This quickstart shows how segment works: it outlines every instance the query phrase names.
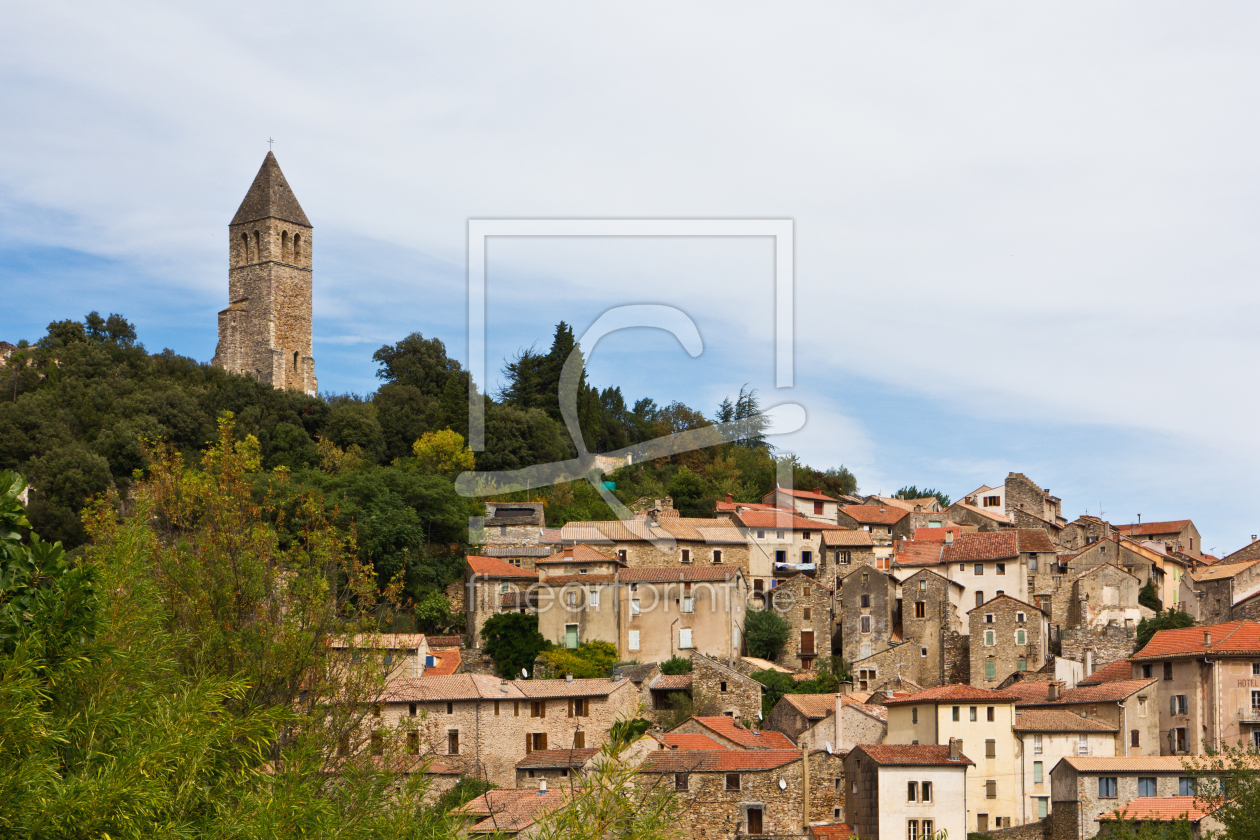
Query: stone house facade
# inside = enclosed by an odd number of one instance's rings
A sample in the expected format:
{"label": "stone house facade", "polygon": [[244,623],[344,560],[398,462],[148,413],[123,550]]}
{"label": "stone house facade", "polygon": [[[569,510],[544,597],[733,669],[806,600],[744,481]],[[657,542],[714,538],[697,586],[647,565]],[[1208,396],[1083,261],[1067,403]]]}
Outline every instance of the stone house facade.
{"label": "stone house facade", "polygon": [[860,744],[877,744],[883,741],[886,730],[886,711],[883,707],[861,703],[848,695],[785,695],[775,707],[766,721],[766,728],[781,732],[806,750],[826,750],[829,745],[834,752],[843,753]]}
{"label": "stone house facade", "polygon": [[966,799],[968,789],[967,778],[975,764],[955,745],[899,745],[860,745],[853,748],[844,758],[844,781],[847,806],[846,821],[855,834],[867,840],[898,840],[929,837],[943,831],[950,837],[966,837],[968,830],[966,810],[958,806]]}
{"label": "stone house facade", "polygon": [[970,667],[971,685],[982,688],[995,689],[1013,673],[1021,671],[1038,671],[1045,665],[1048,645],[1048,623],[1045,615],[1036,607],[1007,595],[1001,595],[968,612],[970,643]]}
{"label": "stone house facade", "polygon": [[728,840],[747,835],[802,835],[810,823],[831,822],[844,813],[843,758],[820,751],[803,758],[800,750],[669,750],[650,753],[638,770],[641,784],[671,786],[685,803],[681,826],[684,837]]}
{"label": "stone house facade", "polygon": [[883,505],[846,505],[839,508],[837,520],[842,528],[869,531],[874,542],[874,555],[881,568],[888,568],[887,562],[893,553],[893,540],[908,539],[913,535],[914,525],[909,511],[902,507]]}
{"label": "stone house facade", "polygon": [[869,531],[839,529],[822,531],[822,541],[821,552],[826,576],[820,575],[819,579],[838,589],[842,578],[853,568],[875,564],[875,542]]}
{"label": "stone house facade", "polygon": [[527,612],[532,609],[531,590],[538,582],[538,573],[514,566],[500,559],[469,554],[465,560],[465,575],[464,579],[466,626],[470,647],[481,649],[481,629],[491,616],[503,612]]}
{"label": "stone house facade", "polygon": [[1089,545],[1100,540],[1109,540],[1115,538],[1115,530],[1109,523],[1097,517],[1084,515],[1065,525],[1060,535],[1060,545],[1064,549],[1073,553],[1082,550]]}
{"label": "stone house facade", "polygon": [[1018,512],[1027,512],[1041,522],[1048,522],[1061,530],[1067,523],[1061,512],[1061,499],[1050,494],[1049,488],[1042,488],[1022,473],[1010,472],[1004,482],[1004,497],[1005,513],[1011,517],[1016,527],[1025,527],[1013,516]]}
{"label": "stone house facade", "polygon": [[544,505],[539,502],[497,503],[489,501],[486,505],[486,517],[482,520],[480,530],[481,554],[497,558],[526,570],[532,570],[537,561],[548,557],[560,550],[559,530],[545,528]]}
{"label": "stone house facade", "polygon": [[277,388],[297,390],[314,396],[317,391],[312,344],[312,227],[280,169],[274,153],[269,152],[229,226],[229,306],[218,314],[218,343],[212,364],[228,371],[248,375]]}
{"label": "stone house facade", "polygon": [[830,587],[809,576],[799,574],[782,582],[772,590],[769,607],[777,612],[791,626],[791,631],[775,662],[784,667],[796,670],[811,670],[818,659],[828,663],[832,654],[833,609],[835,602],[833,591]]}
{"label": "stone house facade", "polygon": [[468,674],[450,676],[400,679],[388,684],[368,723],[377,729],[403,733],[407,752],[414,755],[432,755],[468,774],[504,787],[516,784],[516,763],[536,750],[596,748],[605,742],[613,722],[637,716],[641,695],[628,680],[591,679],[506,681],[496,677]]}
{"label": "stone house facade", "polygon": [[517,762],[515,787],[519,789],[530,788],[538,788],[545,782],[548,789],[561,789],[571,787],[580,787],[582,771],[589,761],[600,752],[597,748],[536,750]]}
{"label": "stone house facade", "polygon": [[1122,807],[1131,800],[1145,796],[1168,797],[1182,795],[1191,790],[1192,780],[1181,759],[1174,757],[1149,756],[1144,758],[1073,756],[1061,759],[1051,770],[1051,788],[1052,810],[1048,840],[1085,840],[1098,834],[1100,828],[1098,817]]}
{"label": "stone house facade", "polygon": [[719,660],[693,650],[691,658],[693,667],[692,674],[692,698],[712,698],[721,714],[737,720],[745,719],[750,721],[756,719],[761,709],[762,688],[761,684]]}
{"label": "stone house facade", "polygon": [[834,574],[823,551],[823,535],[829,531],[840,531],[839,526],[779,510],[754,510],[739,508],[731,517],[731,521],[743,534],[749,554],[749,573],[754,592],[768,590],[784,579],[802,573],[827,581]]}
{"label": "stone house facade", "polygon": [[1182,596],[1183,608],[1203,624],[1208,625],[1228,622],[1242,616],[1234,616],[1234,606],[1260,593],[1260,560],[1245,560],[1234,563],[1219,563],[1193,571],[1182,577]]}
{"label": "stone house facade", "polygon": [[854,663],[888,649],[893,641],[898,618],[897,581],[891,574],[869,566],[862,566],[854,569],[842,579],[837,605],[842,644],[841,649],[846,660]]}
{"label": "stone house facade", "polygon": [[360,634],[353,637],[337,636],[329,639],[330,667],[335,669],[348,658],[358,659],[364,656],[377,657],[386,683],[401,678],[421,677],[425,675],[426,665],[433,665],[427,638],[424,634],[406,633],[380,633],[376,634]]}
{"label": "stone house facade", "polygon": [[651,509],[633,520],[583,521],[566,523],[560,530],[560,540],[565,547],[584,543],[619,560],[630,568],[725,566],[737,568],[747,576],[750,569],[748,544],[743,534],[729,520],[722,518],[709,519],[680,517],[675,509],[666,508],[662,510]]}
{"label": "stone house facade", "polygon": [[1116,526],[1118,534],[1137,540],[1151,541],[1163,544],[1167,551],[1177,551],[1196,558],[1202,557],[1202,539],[1191,519],[1159,522],[1149,522]]}
{"label": "stone house facade", "polygon": [[1158,693],[1154,679],[1143,678],[1114,681],[1065,689],[1061,681],[1015,683],[1002,691],[1020,696],[1018,709],[1023,712],[1039,709],[1060,709],[1115,728],[1118,734],[1117,755],[1159,755],[1161,750],[1161,737]]}
{"label": "stone house facade", "polygon": [[811,491],[780,487],[776,489],[761,499],[763,504],[794,511],[800,516],[824,523],[836,524],[838,509],[841,503],[836,499],[821,493],[821,488],[815,488]]}

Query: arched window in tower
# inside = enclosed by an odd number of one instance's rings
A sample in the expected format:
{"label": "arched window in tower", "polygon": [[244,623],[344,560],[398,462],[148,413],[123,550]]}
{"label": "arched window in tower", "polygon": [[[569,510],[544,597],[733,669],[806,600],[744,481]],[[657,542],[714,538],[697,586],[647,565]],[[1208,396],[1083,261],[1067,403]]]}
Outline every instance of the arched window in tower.
{"label": "arched window in tower", "polygon": [[301,234],[295,233],[293,237],[293,264],[300,265],[302,259],[301,248]]}
{"label": "arched window in tower", "polygon": [[241,241],[240,260],[241,264],[245,264],[249,262],[249,249],[248,234],[242,231],[241,236]]}
{"label": "arched window in tower", "polygon": [[255,262],[261,261],[261,248],[260,250],[261,240],[259,230],[255,230],[253,236],[254,236],[253,249],[253,258]]}
{"label": "arched window in tower", "polygon": [[282,231],[281,240],[281,247],[282,261],[289,262],[290,260],[289,236],[287,231]]}

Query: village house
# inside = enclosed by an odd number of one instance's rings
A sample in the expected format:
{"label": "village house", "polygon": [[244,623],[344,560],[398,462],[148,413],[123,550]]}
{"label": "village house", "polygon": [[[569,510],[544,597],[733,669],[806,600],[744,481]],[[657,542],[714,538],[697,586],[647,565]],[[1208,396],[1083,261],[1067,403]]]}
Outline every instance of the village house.
{"label": "village house", "polygon": [[516,783],[516,763],[536,750],[598,747],[605,742],[613,722],[636,716],[640,700],[639,693],[628,680],[605,679],[504,680],[487,675],[459,674],[453,676],[405,678],[388,683],[368,722],[374,729],[369,749],[378,750],[384,731],[404,732],[407,755],[432,755],[468,774],[504,787]]}
{"label": "village house", "polygon": [[486,502],[486,516],[481,524],[482,555],[500,559],[528,571],[532,569],[535,562],[556,552],[560,549],[559,530],[548,529],[545,524],[543,502]]}
{"label": "village house", "polygon": [[765,723],[765,729],[778,731],[803,748],[810,750],[830,749],[843,754],[858,744],[877,744],[883,742],[887,724],[887,711],[885,707],[866,704],[842,694],[787,694],[777,703]]}
{"label": "village house", "polygon": [[1202,555],[1202,544],[1200,534],[1190,519],[1162,522],[1150,522],[1115,526],[1120,535],[1139,540],[1151,541],[1163,544],[1168,552],[1177,551],[1197,558]]}
{"label": "village house", "polygon": [[888,568],[887,562],[893,553],[893,543],[895,539],[905,539],[910,537],[913,532],[913,526],[909,511],[902,507],[881,505],[846,505],[839,508],[837,520],[841,527],[849,529],[864,530],[870,533],[874,542],[873,552],[877,564],[882,568]]}
{"label": "village house", "polygon": [[928,840],[940,833],[952,838],[966,838],[968,831],[967,809],[962,806],[969,794],[968,774],[975,763],[961,752],[961,743],[952,741],[946,745],[857,745],[844,758],[844,772],[847,822],[855,834],[866,840]]}
{"label": "village house", "polygon": [[945,518],[952,523],[975,528],[979,532],[990,532],[1013,527],[1013,522],[1006,514],[995,508],[977,506],[966,501],[966,497],[951,504],[944,513]]}
{"label": "village house", "polygon": [[1095,542],[1105,539],[1113,539],[1116,533],[1114,528],[1107,522],[1098,517],[1087,515],[1082,515],[1065,526],[1060,534],[1060,544],[1063,549],[1070,552],[1076,552]]}
{"label": "village house", "polygon": [[516,763],[516,789],[545,787],[551,789],[557,789],[571,787],[580,787],[582,771],[591,759],[601,751],[597,748],[535,750]]}
{"label": "village house", "polygon": [[469,816],[467,830],[473,836],[490,835],[518,838],[527,838],[534,835],[539,827],[537,821],[566,804],[569,795],[567,788],[546,790],[538,788],[490,790],[456,809],[455,813]]}
{"label": "village house", "polygon": [[761,709],[762,684],[718,660],[707,656],[697,651],[691,651],[692,673],[672,675],[662,674],[657,664],[621,666],[618,671],[629,676],[640,687],[645,709],[653,711],[673,710],[673,696],[681,693],[688,697],[697,713],[701,715],[718,714],[730,717],[737,721],[744,719],[755,720]]}
{"label": "village house", "polygon": [[765,750],[783,750],[796,749],[797,745],[780,732],[766,729],[751,728],[751,721],[741,722],[730,716],[722,716],[693,716],[667,732],[665,736],[690,735],[704,736],[717,742],[721,749]]}
{"label": "village house", "polygon": [[584,543],[616,558],[630,568],[723,565],[740,569],[746,576],[749,572],[749,547],[744,535],[727,519],[720,517],[709,519],[680,517],[677,510],[663,504],[639,513],[635,520],[581,521],[569,522],[560,528],[560,538],[565,547]]}
{"label": "village house", "polygon": [[[1239,619],[1254,618],[1259,610],[1251,599],[1260,593],[1260,559],[1249,559],[1231,563],[1221,562],[1191,571],[1182,577],[1179,600],[1182,608],[1202,624],[1217,624]],[[1239,614],[1234,614],[1237,607]]]}
{"label": "village house", "polygon": [[763,504],[794,511],[800,516],[820,522],[835,525],[837,521],[837,513],[840,503],[837,499],[823,494],[820,488],[815,488],[811,491],[779,487],[761,499]]}
{"label": "village house", "polygon": [[730,521],[739,528],[747,544],[753,593],[768,590],[782,580],[803,572],[824,581],[831,579],[834,573],[828,565],[823,550],[823,533],[841,530],[835,523],[826,523],[778,510],[751,510],[740,508],[733,514]]}
{"label": "village house", "polygon": [[[1068,575],[1077,575],[1093,566],[1114,565],[1136,576],[1143,587],[1152,581],[1158,598],[1164,608],[1176,608],[1179,604],[1182,577],[1189,572],[1190,563],[1160,552],[1157,543],[1144,544],[1123,536],[1112,539],[1096,541],[1075,555],[1063,555],[1059,560]],[[1067,617],[1052,611],[1051,622],[1067,625]],[[1038,580],[1039,593],[1044,583]]]}
{"label": "village house", "polygon": [[1140,797],[1129,801],[1114,811],[1099,817],[1100,834],[1109,834],[1118,828],[1121,821],[1140,833],[1166,831],[1172,834],[1171,822],[1185,820],[1189,825],[1192,838],[1225,836],[1225,825],[1213,816],[1224,803],[1200,799],[1193,796],[1172,796],[1168,797]]}
{"label": "village house", "polygon": [[887,744],[932,744],[944,747],[956,740],[960,750],[970,749],[975,762],[975,771],[967,774],[966,787],[967,831],[985,832],[992,828],[1005,828],[1024,823],[1023,795],[1018,769],[1023,763],[1022,744],[1014,732],[1016,695],[961,685],[947,685],[884,701],[888,709]]}
{"label": "village house", "polygon": [[1049,640],[1047,619],[1042,610],[1008,595],[1000,595],[967,612],[970,638],[970,684],[975,687],[995,689],[1014,672],[1038,671],[1045,665]]}
{"label": "village house", "polygon": [[870,532],[863,530],[830,529],[822,531],[822,563],[832,571],[826,581],[838,590],[840,579],[855,567],[875,564],[875,542]]}
{"label": "village house", "polygon": [[1159,728],[1166,735],[1160,743],[1162,755],[1202,754],[1241,741],[1260,750],[1260,624],[1250,621],[1235,621],[1229,623],[1157,632],[1148,644],[1130,658],[1135,677],[1153,679],[1158,692]]}
{"label": "village house", "polygon": [[[901,642],[897,621],[897,603],[898,583],[891,574],[869,566],[862,566],[854,569],[842,579],[837,605],[843,656],[852,664],[888,649],[894,641]],[[875,677],[863,675],[859,682],[871,682]]]}
{"label": "village house", "polygon": [[1024,821],[1026,823],[1046,818],[1050,814],[1052,797],[1050,772],[1062,758],[1080,756],[1112,757],[1116,755],[1117,727],[1085,718],[1064,709],[1021,708],[1017,706],[1014,729],[1015,735],[1021,741]]}
{"label": "village house", "polygon": [[1173,756],[1109,757],[1087,756],[1069,756],[1061,759],[1051,770],[1051,786],[1052,808],[1049,837],[1053,840],[1086,840],[1097,835],[1100,829],[1099,818],[1139,798],[1194,797],[1195,781],[1182,759]]}
{"label": "village house", "polygon": [[751,835],[801,836],[811,823],[831,821],[843,817],[845,797],[843,790],[843,758],[819,750],[806,757],[798,749],[764,749],[680,750],[653,751],[638,768],[642,785],[669,785],[685,802],[680,828],[686,837],[728,840]]}
{"label": "village house", "polygon": [[1032,529],[1012,529],[993,533],[963,533],[941,550],[941,564],[944,575],[964,587],[964,604],[980,606],[997,595],[1005,594],[1024,602],[1030,601],[1027,589],[1029,574],[1036,571],[1045,563],[1055,559],[1055,549],[1043,530]]}
{"label": "village house", "polygon": [[[965,645],[961,641],[963,634],[961,606],[963,587],[948,580],[933,569],[919,569],[896,586],[897,599],[893,605],[893,632],[886,647],[865,658],[849,659],[852,671],[872,685],[879,675],[890,676],[896,675],[925,687],[968,681],[970,672]],[[850,622],[842,622],[847,633]]]}
{"label": "village house", "polygon": [[327,646],[330,652],[330,668],[335,669],[342,663],[349,661],[359,662],[365,657],[375,657],[379,659],[382,674],[387,682],[397,679],[425,676],[426,665],[431,667],[435,664],[425,635],[413,633],[377,633],[330,637]]}
{"label": "village house", "polygon": [[1160,755],[1160,717],[1156,706],[1159,701],[1154,679],[1125,679],[1067,689],[1058,680],[1017,682],[1004,688],[1003,693],[1018,695],[1017,709],[1022,712],[1040,709],[1057,709],[1069,711],[1086,719],[1114,727],[1119,735],[1114,754],[1130,756]]}
{"label": "village house", "polygon": [[486,621],[493,615],[503,612],[529,612],[533,605],[529,597],[530,591],[538,582],[538,572],[518,567],[498,558],[470,555],[466,557],[465,590],[466,627],[471,648],[481,648],[480,632]]}
{"label": "village house", "polygon": [[791,631],[776,660],[777,664],[796,670],[811,670],[819,656],[825,662],[829,662],[832,655],[832,638],[834,595],[830,587],[804,574],[796,574],[772,590],[768,607],[775,610],[790,626]]}

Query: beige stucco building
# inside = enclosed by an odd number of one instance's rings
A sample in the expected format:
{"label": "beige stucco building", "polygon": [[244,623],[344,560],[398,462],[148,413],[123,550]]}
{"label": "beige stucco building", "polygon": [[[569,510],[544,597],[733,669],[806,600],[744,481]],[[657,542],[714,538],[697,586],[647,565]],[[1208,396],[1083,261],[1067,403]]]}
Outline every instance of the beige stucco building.
{"label": "beige stucco building", "polygon": [[1014,730],[1016,736],[1022,743],[1022,781],[1023,819],[1025,823],[1046,818],[1052,809],[1051,771],[1062,758],[1080,756],[1113,757],[1116,753],[1118,727],[1086,719],[1069,711],[1057,709],[1017,709]]}
{"label": "beige stucco building", "polygon": [[943,830],[951,838],[965,838],[968,832],[969,793],[968,774],[974,771],[973,762],[962,752],[957,742],[945,745],[858,745],[844,759],[844,778],[847,822],[857,835],[868,840],[924,840]]}

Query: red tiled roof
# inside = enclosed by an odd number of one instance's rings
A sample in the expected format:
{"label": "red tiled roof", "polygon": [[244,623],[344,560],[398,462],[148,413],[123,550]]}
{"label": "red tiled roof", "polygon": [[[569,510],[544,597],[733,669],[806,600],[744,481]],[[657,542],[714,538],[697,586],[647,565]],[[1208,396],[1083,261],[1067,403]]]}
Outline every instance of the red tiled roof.
{"label": "red tiled roof", "polygon": [[599,752],[599,749],[585,748],[581,749],[563,749],[535,750],[530,754],[516,763],[516,769],[522,769],[574,768],[583,766],[589,759]]}
{"label": "red tiled roof", "polygon": [[915,704],[928,702],[941,703],[957,701],[995,702],[1018,701],[1019,697],[1013,694],[958,684],[952,684],[927,689],[908,696],[885,700],[885,706]]}
{"label": "red tiled roof", "polygon": [[1096,671],[1092,674],[1078,682],[1078,686],[1090,686],[1110,682],[1133,679],[1131,662],[1122,659],[1111,663]]}
{"label": "red tiled roof", "polygon": [[504,681],[494,676],[470,674],[456,674],[445,676],[427,676],[394,680],[385,686],[381,697],[388,702],[424,702],[465,700],[483,698],[522,698],[522,694],[515,688],[521,682],[507,682],[507,693],[500,691]]}
{"label": "red tiled roof", "polygon": [[1188,775],[1186,757],[1180,756],[1089,756],[1067,755],[1061,761],[1079,772],[1088,773],[1168,772],[1177,772]]}
{"label": "red tiled roof", "polygon": [[1196,800],[1195,796],[1173,796],[1171,797],[1140,797],[1130,800],[1127,805],[1102,815],[1096,820],[1121,819],[1148,821],[1173,821],[1184,817],[1192,822],[1198,822],[1224,804]]}
{"label": "red tiled roof", "polygon": [[580,543],[571,547],[567,547],[563,550],[562,555],[573,562],[615,562],[616,558],[598,550],[584,543]]}
{"label": "red tiled roof", "polygon": [[733,579],[741,571],[736,567],[724,564],[714,564],[698,563],[692,566],[671,567],[631,568],[620,571],[618,577],[621,582],[660,582],[683,581],[721,581]]}
{"label": "red tiled roof", "polygon": [[802,759],[801,751],[795,749],[713,750],[679,750],[659,750],[650,753],[640,768],[640,772],[651,773],[726,772],[753,772],[774,769]]}
{"label": "red tiled roof", "polygon": [[832,694],[788,694],[783,696],[780,702],[786,702],[811,720],[821,719],[835,713],[836,695]]}
{"label": "red tiled roof", "polygon": [[543,792],[536,789],[501,789],[490,791],[460,807],[454,812],[487,817],[472,826],[468,831],[479,834],[508,833],[521,831],[531,825],[544,814],[564,804],[567,798],[565,791],[561,789],[554,789]]}
{"label": "red tiled roof", "polygon": [[841,530],[838,524],[821,522],[794,514],[775,510],[766,511],[758,510],[744,510],[736,513],[736,517],[746,528],[775,529],[790,529],[812,531]]}
{"label": "red tiled roof", "polygon": [[1251,559],[1223,564],[1219,563],[1191,573],[1194,580],[1199,582],[1227,578],[1231,578],[1254,565],[1260,562],[1260,558]]}
{"label": "red tiled roof", "polygon": [[709,737],[701,734],[683,733],[664,733],[659,736],[664,743],[672,749],[687,750],[716,750],[727,749],[724,745]]}
{"label": "red tiled roof", "polygon": [[661,690],[680,691],[692,689],[693,679],[691,674],[670,675],[662,674],[650,685],[651,690]]}
{"label": "red tiled roof", "polygon": [[537,572],[525,570],[496,558],[474,555],[467,555],[466,560],[474,575],[490,578],[514,578],[537,579]]}
{"label": "red tiled roof", "polygon": [[1020,698],[1015,705],[1019,706],[1028,703],[1043,703],[1047,701],[1050,681],[1038,680],[1017,681],[1001,689],[1003,693],[1015,695]]}
{"label": "red tiled roof", "polygon": [[607,696],[622,686],[631,685],[628,681],[617,682],[606,678],[597,678],[593,679],[535,679],[512,682],[526,698],[559,698]]}
{"label": "red tiled roof", "polygon": [[1017,712],[1013,727],[1013,731],[1032,732],[1117,732],[1119,727],[1084,718],[1067,710],[1053,709],[1030,709]]}
{"label": "red tiled roof", "polygon": [[1113,681],[1094,685],[1084,686],[1080,685],[1076,688],[1062,691],[1058,701],[1050,701],[1046,695],[1041,700],[1028,700],[1021,698],[1019,705],[1055,705],[1093,703],[1120,702],[1138,691],[1150,686],[1156,681],[1153,679],[1131,679]]}
{"label": "red tiled roof", "polygon": [[874,540],[870,532],[860,529],[839,529],[833,530],[829,529],[823,531],[822,536],[823,545],[831,547],[845,547],[874,546]]}
{"label": "red tiled roof", "polygon": [[839,509],[861,524],[869,524],[892,525],[900,521],[911,512],[903,508],[872,505],[846,505]]}
{"label": "red tiled roof", "polygon": [[817,491],[809,491],[778,487],[777,486],[776,490],[763,497],[763,502],[769,498],[774,498],[776,493],[781,493],[798,498],[823,501],[836,502],[839,500]]}
{"label": "red tiled roof", "polygon": [[428,644],[431,650],[442,648],[458,648],[462,647],[463,641],[461,636],[428,636]]}
{"label": "red tiled roof", "polygon": [[1220,624],[1157,632],[1143,649],[1130,658],[1134,661],[1215,655],[1260,655],[1260,623],[1252,621],[1236,621]]}
{"label": "red tiled roof", "polygon": [[707,729],[749,750],[764,750],[795,749],[796,745],[782,733],[771,730],[749,730],[738,725],[732,717],[722,716],[697,716],[690,719],[695,721]]}
{"label": "red tiled roof", "polygon": [[424,672],[425,676],[447,676],[455,674],[462,662],[462,657],[459,648],[435,651],[431,654],[435,660],[435,665],[425,667]]}
{"label": "red tiled roof", "polygon": [[741,509],[761,511],[764,510],[783,510],[775,504],[730,502],[719,500],[716,503],[715,511],[737,511]]}
{"label": "red tiled roof", "polygon": [[995,596],[986,601],[981,605],[966,611],[966,614],[990,607],[994,602],[1005,599],[1013,602],[1035,612],[1042,612],[1040,608],[1004,593]]}
{"label": "red tiled roof", "polygon": [[897,546],[894,559],[898,566],[926,566],[939,565],[945,544],[941,542],[932,541],[924,542],[913,540],[911,541],[903,541]]}
{"label": "red tiled roof", "polygon": [[852,752],[860,751],[880,765],[905,766],[954,766],[975,765],[972,761],[960,753],[959,759],[951,760],[949,756],[949,745],[942,745],[880,744],[882,745],[859,745],[854,747]]}
{"label": "red tiled roof", "polygon": [[835,838],[835,840],[845,840],[853,836],[854,832],[848,824],[840,823],[838,824],[816,825],[809,826],[810,835],[816,838]]}
{"label": "red tiled roof", "polygon": [[1142,536],[1178,533],[1191,523],[1191,519],[1123,525],[1116,526],[1116,530],[1120,533],[1127,536],[1137,535]]}

